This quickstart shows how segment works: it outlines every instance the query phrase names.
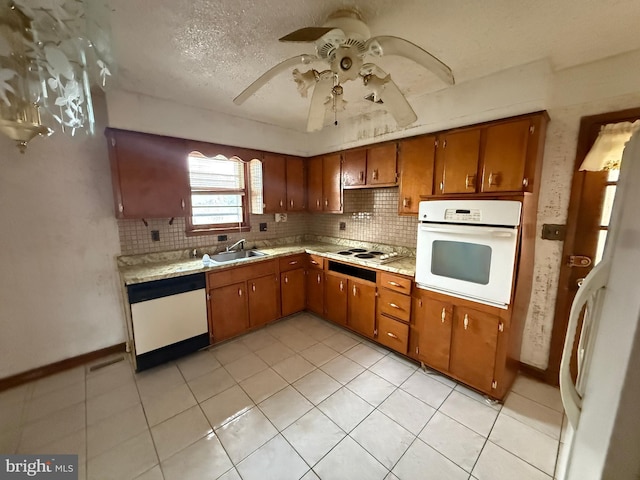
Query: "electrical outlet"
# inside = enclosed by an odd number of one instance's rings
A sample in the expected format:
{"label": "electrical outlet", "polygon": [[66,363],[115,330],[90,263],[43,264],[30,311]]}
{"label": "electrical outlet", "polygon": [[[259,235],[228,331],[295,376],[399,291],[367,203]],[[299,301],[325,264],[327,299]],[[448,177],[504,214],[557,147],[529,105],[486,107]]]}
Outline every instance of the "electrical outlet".
{"label": "electrical outlet", "polygon": [[227,235],[218,235],[217,238],[218,241],[227,241]]}
{"label": "electrical outlet", "polygon": [[264,232],[267,231],[267,223],[260,223],[259,226],[259,230],[260,232]]}
{"label": "electrical outlet", "polygon": [[152,241],[160,241],[160,234],[159,230],[151,230],[151,235]]}
{"label": "electrical outlet", "polygon": [[346,230],[346,222],[340,222],[339,225],[339,230],[343,231]]}

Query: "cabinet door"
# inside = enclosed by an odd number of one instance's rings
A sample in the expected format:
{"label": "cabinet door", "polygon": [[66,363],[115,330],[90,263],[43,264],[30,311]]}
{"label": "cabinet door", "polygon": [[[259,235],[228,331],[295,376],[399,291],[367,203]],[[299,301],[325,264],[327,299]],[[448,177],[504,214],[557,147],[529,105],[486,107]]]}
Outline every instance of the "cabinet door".
{"label": "cabinet door", "polygon": [[185,141],[181,139],[116,130],[107,130],[108,137],[116,215],[119,218],[158,218],[183,217],[188,214],[188,202],[190,194],[187,159],[188,155]]}
{"label": "cabinet door", "polygon": [[328,212],[342,212],[342,197],[341,174],[341,154],[334,154],[323,157],[323,211]]}
{"label": "cabinet door", "polygon": [[286,207],[287,211],[303,211],[305,208],[305,182],[304,159],[297,157],[286,157]]}
{"label": "cabinet door", "polygon": [[395,143],[369,148],[367,152],[367,185],[388,186],[397,185],[397,147]]}
{"label": "cabinet door", "polygon": [[486,127],[486,139],[483,157],[482,180],[482,192],[522,191],[523,186],[528,139],[530,135],[530,119],[517,121]]}
{"label": "cabinet door", "polygon": [[367,149],[360,149],[362,150],[348,151],[344,153],[343,174],[343,185],[345,188],[357,186],[364,186],[366,182],[367,162]]}
{"label": "cabinet door", "polygon": [[329,320],[342,325],[346,325],[347,321],[347,296],[348,282],[346,277],[342,275],[329,272],[325,272],[325,317]]}
{"label": "cabinet door", "polygon": [[354,330],[370,338],[374,338],[375,322],[375,314],[376,286],[372,283],[358,281],[349,279],[348,284],[348,304],[347,325]]}
{"label": "cabinet door", "polygon": [[305,297],[305,277],[304,268],[300,268],[281,273],[281,288],[282,310],[282,315],[285,316],[304,310],[306,302]]}
{"label": "cabinet door", "polygon": [[265,153],[263,161],[263,193],[264,213],[273,213],[286,211],[286,159],[284,156]]}
{"label": "cabinet door", "polygon": [[317,269],[308,269],[306,276],[306,308],[315,313],[322,316],[324,315],[324,271]]}
{"label": "cabinet door", "polygon": [[307,209],[311,212],[322,212],[324,203],[323,200],[323,157],[314,157],[307,160]]}
{"label": "cabinet door", "polygon": [[490,392],[494,376],[495,359],[500,320],[496,315],[455,306],[454,313],[450,361],[450,372],[468,384],[486,392]]}
{"label": "cabinet door", "polygon": [[439,136],[436,157],[436,173],[435,177],[436,189],[436,194],[463,193],[475,193],[476,189],[481,129],[473,129]]}
{"label": "cabinet door", "polygon": [[263,325],[280,317],[278,298],[278,277],[274,274],[264,276],[247,281],[248,292],[249,312],[249,321],[251,327]]}
{"label": "cabinet door", "polygon": [[445,372],[449,370],[451,335],[453,316],[453,308],[451,304],[431,299],[418,292],[413,299],[413,308],[412,312],[414,328],[417,338],[415,345],[417,358],[432,367]]}
{"label": "cabinet door", "polygon": [[213,289],[209,291],[210,335],[213,343],[217,342],[233,337],[242,333],[248,328],[248,318],[246,282],[240,282],[238,283]]}
{"label": "cabinet door", "polygon": [[435,136],[424,136],[417,138],[400,142],[398,152],[399,175],[400,179],[398,214],[417,214],[421,195],[433,195],[433,183],[435,148]]}

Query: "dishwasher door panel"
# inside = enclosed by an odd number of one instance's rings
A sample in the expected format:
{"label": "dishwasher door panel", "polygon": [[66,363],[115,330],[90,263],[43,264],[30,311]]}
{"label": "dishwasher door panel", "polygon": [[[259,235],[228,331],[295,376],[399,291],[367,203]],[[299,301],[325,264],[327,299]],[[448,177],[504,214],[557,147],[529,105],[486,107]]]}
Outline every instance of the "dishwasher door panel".
{"label": "dishwasher door panel", "polygon": [[131,307],[134,339],[136,355],[140,355],[208,332],[206,298],[205,288],[132,304]]}

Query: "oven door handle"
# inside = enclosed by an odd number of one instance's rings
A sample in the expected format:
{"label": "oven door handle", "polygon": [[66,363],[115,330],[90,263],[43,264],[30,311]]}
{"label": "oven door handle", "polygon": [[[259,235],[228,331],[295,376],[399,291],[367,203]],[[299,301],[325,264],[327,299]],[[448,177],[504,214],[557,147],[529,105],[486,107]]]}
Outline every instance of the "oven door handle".
{"label": "oven door handle", "polygon": [[488,236],[509,238],[515,235],[515,229],[501,229],[481,227],[473,227],[457,226],[454,228],[440,227],[421,225],[421,230],[424,231],[438,233],[447,233],[463,235]]}

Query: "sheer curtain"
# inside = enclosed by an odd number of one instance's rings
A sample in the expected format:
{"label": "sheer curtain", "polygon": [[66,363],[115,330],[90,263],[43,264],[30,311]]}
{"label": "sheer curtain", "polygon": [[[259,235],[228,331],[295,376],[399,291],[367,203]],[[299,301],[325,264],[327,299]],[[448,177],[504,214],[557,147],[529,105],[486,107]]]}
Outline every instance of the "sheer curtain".
{"label": "sheer curtain", "polygon": [[619,169],[623,151],[626,144],[633,133],[640,130],[640,120],[633,122],[624,122],[612,124],[602,126],[598,136],[579,169],[581,171],[591,171],[614,170]]}

